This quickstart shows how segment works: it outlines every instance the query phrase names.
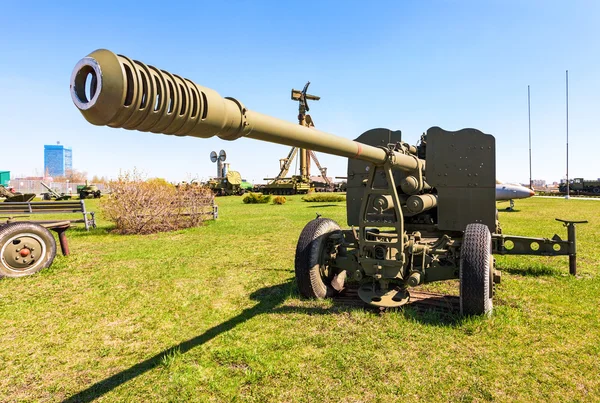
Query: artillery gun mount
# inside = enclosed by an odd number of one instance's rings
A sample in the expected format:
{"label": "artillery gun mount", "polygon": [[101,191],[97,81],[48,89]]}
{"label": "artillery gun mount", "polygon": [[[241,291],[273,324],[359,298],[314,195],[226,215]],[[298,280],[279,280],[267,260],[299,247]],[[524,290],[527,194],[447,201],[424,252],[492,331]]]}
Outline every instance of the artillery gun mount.
{"label": "artillery gun mount", "polygon": [[568,239],[564,241],[557,235],[550,239],[503,235],[497,219],[495,200],[495,137],[475,129],[448,131],[435,127],[428,129],[416,147],[403,142],[400,130],[372,129],[352,140],[281,120],[250,110],[235,98],[223,98],[215,91],[178,76],[106,50],[97,50],[78,62],[71,77],[72,101],[91,124],[174,135],[208,138],[216,135],[225,141],[247,137],[349,158],[347,176],[347,222],[351,229],[343,229],[331,219],[318,218],[308,223],[301,233],[296,247],[295,272],[300,293],[305,297],[328,298],[343,290],[346,280],[353,279],[360,283],[358,294],[363,301],[374,306],[393,307],[405,304],[410,296],[409,289],[424,283],[452,279],[460,279],[460,309],[463,314],[490,314],[492,310],[493,282],[500,277],[495,275],[493,254],[566,255],[570,257],[570,271],[574,274],[576,258],[575,222],[567,221]]}

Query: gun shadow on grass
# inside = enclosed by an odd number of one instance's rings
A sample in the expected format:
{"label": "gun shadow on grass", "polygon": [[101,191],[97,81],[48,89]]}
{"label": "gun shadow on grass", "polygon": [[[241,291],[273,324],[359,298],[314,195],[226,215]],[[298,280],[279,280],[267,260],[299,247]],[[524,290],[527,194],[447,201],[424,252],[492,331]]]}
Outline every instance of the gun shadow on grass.
{"label": "gun shadow on grass", "polygon": [[[331,315],[345,311],[370,309],[365,306],[350,306],[334,301],[333,306],[329,308],[317,307],[287,306],[282,304],[290,297],[299,297],[296,290],[295,281],[290,280],[284,283],[259,289],[251,294],[250,298],[258,302],[258,304],[243,311],[238,315],[216,326],[197,336],[162,351],[150,358],[94,384],[82,391],[64,400],[63,403],[90,402],[100,397],[133,379],[157,367],[170,360],[173,356],[185,353],[196,347],[202,345],[220,335],[231,330],[242,323],[262,314],[301,313],[308,315]],[[438,326],[450,326],[455,325],[462,320],[457,313],[447,314],[433,312],[421,312],[408,306],[407,308],[398,310],[406,319],[415,320],[427,324]]]}

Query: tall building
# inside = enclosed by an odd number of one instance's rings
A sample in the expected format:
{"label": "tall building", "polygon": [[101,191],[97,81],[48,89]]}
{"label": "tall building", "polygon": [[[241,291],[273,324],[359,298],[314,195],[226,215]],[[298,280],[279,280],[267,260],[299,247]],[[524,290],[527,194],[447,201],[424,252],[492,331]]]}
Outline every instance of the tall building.
{"label": "tall building", "polygon": [[70,147],[66,147],[57,142],[57,145],[44,145],[44,175],[57,176],[65,176],[68,172],[72,170],[72,150]]}

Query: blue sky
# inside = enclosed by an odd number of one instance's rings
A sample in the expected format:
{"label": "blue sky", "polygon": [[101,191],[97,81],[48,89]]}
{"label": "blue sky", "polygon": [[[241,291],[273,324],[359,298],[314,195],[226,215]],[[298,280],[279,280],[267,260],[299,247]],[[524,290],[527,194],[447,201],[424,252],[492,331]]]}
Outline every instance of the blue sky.
{"label": "blue sky", "polygon": [[[280,160],[290,148],[247,139],[230,142],[217,139],[180,138],[93,126],[85,121],[70,100],[69,78],[76,61],[98,48],[106,48],[191,79],[224,95],[235,97],[251,109],[294,122],[298,107],[288,98],[291,87],[300,88],[310,79],[310,92],[322,96],[321,101],[311,103],[311,115],[319,129],[353,139],[370,128],[383,127],[402,131],[405,140],[414,143],[431,125],[453,130],[471,126],[496,136],[498,179],[528,183],[527,85],[531,85],[532,107],[533,177],[554,181],[565,176],[565,70],[569,70],[570,177],[600,178],[600,132],[600,1],[398,1],[358,2],[348,1],[292,2],[259,0],[220,2],[65,2],[4,2],[0,16],[0,170],[10,170],[15,175],[34,175],[43,172],[43,145],[58,142],[72,147],[74,168],[95,175],[116,177],[120,170],[138,169],[150,176],[174,181],[213,176],[216,169],[209,159],[209,151],[226,149],[231,167],[250,180],[258,181],[277,174]],[[331,176],[345,176],[347,162],[343,158],[317,154]]]}

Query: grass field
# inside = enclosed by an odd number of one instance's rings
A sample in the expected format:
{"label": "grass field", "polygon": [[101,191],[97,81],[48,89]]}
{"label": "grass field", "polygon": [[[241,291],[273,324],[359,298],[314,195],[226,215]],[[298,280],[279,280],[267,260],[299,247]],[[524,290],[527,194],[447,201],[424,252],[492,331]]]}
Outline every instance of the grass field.
{"label": "grass field", "polygon": [[[459,318],[417,313],[411,309],[377,315],[368,310],[338,306],[331,302],[302,300],[296,292],[293,275],[295,244],[302,227],[318,213],[345,225],[345,203],[304,203],[295,195],[284,205],[244,205],[239,197],[219,198],[220,219],[199,228],[150,236],[123,236],[110,234],[111,225],[99,216],[99,228],[88,233],[80,228],[69,230],[72,256],[58,257],[52,267],[35,276],[0,280],[0,402],[41,401],[206,402],[237,401],[264,402],[443,402],[447,401],[584,402],[600,400],[600,239],[600,202],[553,199],[530,199],[517,202],[518,212],[499,212],[505,234],[551,237],[555,232],[566,238],[566,230],[553,218],[588,219],[590,224],[578,226],[579,276],[569,276],[567,258],[498,257],[498,265],[504,274],[497,291],[492,318]],[[457,284],[449,282],[433,287],[453,292]],[[98,211],[97,201],[89,201],[88,210]]]}

